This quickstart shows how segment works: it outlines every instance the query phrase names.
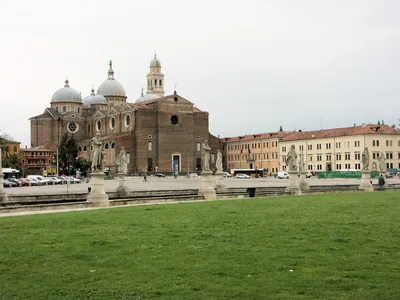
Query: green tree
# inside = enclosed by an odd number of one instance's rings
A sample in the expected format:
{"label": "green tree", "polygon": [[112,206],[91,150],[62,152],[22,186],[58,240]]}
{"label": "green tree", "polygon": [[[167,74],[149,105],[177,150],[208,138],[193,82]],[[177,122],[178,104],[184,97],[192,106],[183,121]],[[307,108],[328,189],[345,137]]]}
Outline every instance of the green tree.
{"label": "green tree", "polygon": [[84,176],[88,170],[89,171],[91,168],[91,162],[83,158],[78,158],[75,162],[74,167],[75,169],[79,169],[81,171]]}
{"label": "green tree", "polygon": [[20,165],[20,160],[18,156],[14,154],[12,155],[4,156],[2,160],[2,167],[5,168],[12,168],[20,170],[21,166]]}
{"label": "green tree", "polygon": [[4,156],[8,156],[10,151],[10,147],[7,145],[2,144],[0,147]]}
{"label": "green tree", "polygon": [[69,133],[65,133],[62,137],[60,142],[59,149],[59,166],[63,171],[63,172],[68,174],[69,175],[71,174],[73,166],[74,166],[78,158],[78,146],[73,136],[68,134]]}

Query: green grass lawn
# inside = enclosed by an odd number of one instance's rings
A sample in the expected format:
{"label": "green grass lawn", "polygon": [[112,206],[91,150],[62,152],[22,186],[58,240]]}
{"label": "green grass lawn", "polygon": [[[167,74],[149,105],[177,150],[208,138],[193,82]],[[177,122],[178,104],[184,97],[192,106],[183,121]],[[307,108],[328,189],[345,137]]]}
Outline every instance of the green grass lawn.
{"label": "green grass lawn", "polygon": [[362,299],[400,299],[400,191],[385,192],[295,196],[179,204],[130,207],[65,213],[0,218],[0,299],[108,299]]}

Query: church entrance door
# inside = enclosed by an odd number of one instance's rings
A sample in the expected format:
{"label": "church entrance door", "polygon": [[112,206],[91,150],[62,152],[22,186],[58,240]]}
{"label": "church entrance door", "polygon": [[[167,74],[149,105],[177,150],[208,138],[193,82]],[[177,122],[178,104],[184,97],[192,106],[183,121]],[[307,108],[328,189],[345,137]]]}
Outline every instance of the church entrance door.
{"label": "church entrance door", "polygon": [[177,176],[179,171],[180,171],[181,161],[181,155],[179,154],[174,154],[176,155],[172,155],[172,171],[174,176]]}

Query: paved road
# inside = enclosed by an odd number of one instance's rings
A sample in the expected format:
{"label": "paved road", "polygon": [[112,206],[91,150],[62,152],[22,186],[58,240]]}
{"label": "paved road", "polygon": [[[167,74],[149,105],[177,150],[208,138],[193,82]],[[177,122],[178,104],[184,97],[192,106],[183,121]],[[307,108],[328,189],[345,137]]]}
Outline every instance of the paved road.
{"label": "paved road", "polygon": [[[131,191],[152,190],[197,189],[201,188],[201,178],[190,178],[180,177],[176,179],[172,178],[166,178],[148,177],[148,182],[143,182],[143,177],[127,177],[127,183]],[[11,195],[16,194],[55,194],[87,192],[90,186],[90,182],[88,183],[65,185],[30,187],[23,187],[5,188],[6,193]],[[265,178],[238,179],[232,178],[223,180],[228,188],[239,187],[251,187],[286,186],[289,180],[272,178]],[[326,185],[349,184],[359,184],[361,180],[355,179],[321,179],[311,178],[307,180],[310,185]],[[105,192],[111,192],[115,191],[118,184],[117,180],[105,180]],[[400,179],[388,179],[388,184],[400,183]],[[377,178],[372,182],[377,184]]]}

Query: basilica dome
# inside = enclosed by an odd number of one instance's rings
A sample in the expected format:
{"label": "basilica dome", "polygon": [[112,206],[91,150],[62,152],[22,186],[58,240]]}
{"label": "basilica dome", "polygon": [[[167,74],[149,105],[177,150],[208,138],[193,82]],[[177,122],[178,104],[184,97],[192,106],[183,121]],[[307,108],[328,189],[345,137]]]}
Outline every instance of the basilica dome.
{"label": "basilica dome", "polygon": [[157,99],[162,97],[156,94],[145,94],[143,93],[143,89],[142,87],[141,96],[141,97],[137,99],[136,99],[135,103],[138,103],[150,100],[152,100]]}
{"label": "basilica dome", "polygon": [[51,99],[51,102],[75,102],[80,103],[82,102],[82,98],[80,93],[74,89],[69,86],[69,81],[65,79],[65,83],[64,87],[56,91],[53,95]]}
{"label": "basilica dome", "polygon": [[89,106],[89,107],[93,104],[107,104],[107,102],[106,98],[102,95],[101,94],[95,95],[94,93],[94,89],[92,89],[90,95],[86,97],[82,100],[83,104]]}
{"label": "basilica dome", "polygon": [[110,67],[108,71],[108,79],[103,82],[98,88],[97,93],[98,94],[105,96],[122,96],[126,97],[126,95],[125,91],[123,87],[119,82],[114,79],[114,72],[112,68],[112,63],[110,60]]}
{"label": "basilica dome", "polygon": [[156,54],[155,54],[153,59],[152,59],[150,63],[150,67],[161,67],[161,63],[159,59],[157,59]]}
{"label": "basilica dome", "polygon": [[149,100],[153,100],[158,98],[162,98],[161,97],[155,94],[145,94],[147,95],[143,95],[134,102],[137,103],[143,102]]}

